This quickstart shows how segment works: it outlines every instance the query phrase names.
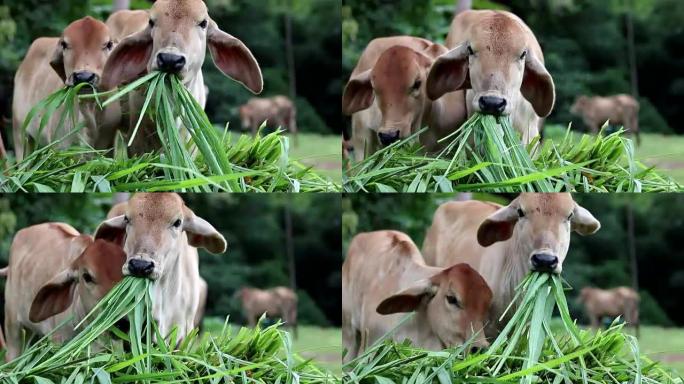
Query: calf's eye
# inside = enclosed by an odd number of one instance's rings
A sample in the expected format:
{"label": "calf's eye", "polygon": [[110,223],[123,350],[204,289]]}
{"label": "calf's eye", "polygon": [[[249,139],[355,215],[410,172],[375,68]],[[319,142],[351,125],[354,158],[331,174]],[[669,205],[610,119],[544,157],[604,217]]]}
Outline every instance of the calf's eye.
{"label": "calf's eye", "polygon": [[93,277],[87,272],[84,272],[82,276],[84,281],[87,283],[93,283],[94,281]]}
{"label": "calf's eye", "polygon": [[106,50],[112,50],[113,46],[114,45],[112,41],[108,41],[110,42],[107,42],[105,46]]}
{"label": "calf's eye", "polygon": [[574,212],[570,212],[570,213],[567,218],[568,222],[569,221],[573,218],[574,214]]}
{"label": "calf's eye", "polygon": [[467,46],[468,54],[470,55],[474,55],[474,52],[471,46],[469,45]]}
{"label": "calf's eye", "polygon": [[173,223],[173,227],[178,228],[180,227],[182,223],[181,219],[178,219]]}
{"label": "calf's eye", "polygon": [[205,29],[207,28],[208,24],[208,20],[206,19],[202,21],[199,24],[200,28]]}
{"label": "calf's eye", "polygon": [[422,83],[420,79],[417,79],[413,84],[411,87],[411,92],[420,90]]}
{"label": "calf's eye", "polygon": [[149,21],[149,25],[151,28],[155,26],[155,21],[151,19]]}
{"label": "calf's eye", "polygon": [[451,295],[447,295],[446,298],[447,302],[451,305],[453,305],[459,308],[461,308],[461,306],[458,300],[455,296]]}
{"label": "calf's eye", "polygon": [[60,45],[62,49],[68,49],[68,44],[64,41],[60,41]]}
{"label": "calf's eye", "polygon": [[523,51],[520,57],[521,60],[525,59],[526,55],[527,55],[527,51],[525,51],[527,50]]}
{"label": "calf's eye", "polygon": [[519,217],[521,217],[521,218],[525,216],[525,215],[524,211],[520,208],[518,208],[517,211]]}

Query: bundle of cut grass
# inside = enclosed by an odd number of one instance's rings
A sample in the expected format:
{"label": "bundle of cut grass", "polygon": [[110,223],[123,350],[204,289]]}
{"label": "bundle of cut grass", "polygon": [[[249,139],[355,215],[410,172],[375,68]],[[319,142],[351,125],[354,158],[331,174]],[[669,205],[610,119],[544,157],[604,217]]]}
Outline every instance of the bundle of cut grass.
{"label": "bundle of cut grass", "polygon": [[[292,352],[290,334],[278,329],[279,323],[263,329],[259,327],[252,329],[243,328],[235,335],[226,323],[219,335],[207,335],[201,340],[196,329],[179,343],[174,330],[169,337],[163,339],[150,315],[151,305],[150,289],[151,283],[145,279],[126,277],[100,303],[89,315],[90,321],[76,337],[62,346],[57,346],[49,341],[49,335],[34,344],[16,360],[0,367],[0,383],[101,383],[252,383],[256,384],[291,383],[309,383],[313,384],[339,382],[339,378],[318,368],[310,361],[303,360]],[[128,334],[116,329],[115,322],[127,315],[130,325]],[[90,347],[93,340],[98,342],[99,350]],[[128,346],[123,348],[120,339]]]}
{"label": "bundle of cut grass", "polygon": [[[514,301],[517,309],[502,332],[486,351],[480,354],[468,354],[470,343],[445,351],[434,352],[413,348],[408,341],[400,344],[381,340],[366,350],[364,354],[344,365],[346,382],[359,384],[481,382],[514,383],[659,383],[683,383],[682,378],[676,378],[656,363],[641,355],[636,338],[622,332],[622,326],[615,323],[607,330],[595,334],[579,329],[569,315],[563,287],[560,277],[532,272],[519,286]],[[555,308],[559,311],[562,324],[561,330],[552,328],[552,315]]]}
{"label": "bundle of cut grass", "polygon": [[[143,110],[137,123],[126,141],[119,134],[113,153],[76,146],[66,150],[60,148],[62,143],[80,132],[82,125],[55,141],[35,150],[19,163],[10,165],[0,177],[0,190],[8,192],[21,191],[35,192],[58,191],[62,192],[164,190],[206,192],[213,191],[244,192],[317,192],[338,191],[340,187],[328,179],[317,174],[310,168],[289,159],[289,141],[280,131],[264,136],[249,137],[243,134],[234,145],[227,129],[220,135],[197,102],[176,76],[154,72],[122,88],[100,104],[103,94],[78,95],[80,86],[59,90],[34,107],[27,117],[24,127],[40,115],[40,129],[44,128],[48,118],[60,107],[64,106],[58,130],[62,129],[65,119],[75,119],[74,105],[77,97],[96,99],[98,104],[105,107],[137,89],[146,87]],[[161,147],[159,151],[129,158],[126,149],[135,141],[144,116],[150,116],[154,122]],[[189,138],[181,137],[176,122],[178,118],[189,133]]]}
{"label": "bundle of cut grass", "polygon": [[[647,167],[635,160],[632,142],[622,136],[622,131],[605,136],[584,136],[580,143],[573,143],[568,134],[559,145],[549,140],[541,146],[535,139],[526,149],[522,146],[508,119],[476,114],[457,131],[442,140],[444,149],[434,156],[425,156],[421,147],[414,142],[424,129],[405,139],[377,152],[360,162],[355,164],[345,173],[343,187],[346,192],[443,192],[466,191],[515,192],[527,191],[548,192],[562,191],[579,192],[663,192],[680,191],[682,187],[671,179],[660,175],[652,168]],[[532,158],[529,154],[535,147],[536,156]]]}

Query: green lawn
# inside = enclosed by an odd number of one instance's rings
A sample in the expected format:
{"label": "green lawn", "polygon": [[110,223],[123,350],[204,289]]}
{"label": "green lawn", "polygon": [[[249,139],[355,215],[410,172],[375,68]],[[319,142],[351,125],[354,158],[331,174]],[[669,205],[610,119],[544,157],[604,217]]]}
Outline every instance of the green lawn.
{"label": "green lawn", "polygon": [[[324,135],[308,133],[299,133],[297,145],[291,138],[290,143],[290,159],[298,161],[307,166],[311,166],[321,175],[329,178],[335,182],[341,184],[342,180],[342,167],[341,138],[334,135]],[[232,132],[232,141],[237,141],[240,135],[240,132]]]}
{"label": "green lawn", "polygon": [[[335,328],[324,328],[313,326],[299,326],[298,331],[298,338],[293,339],[293,348],[294,352],[305,358],[314,360],[318,366],[328,369],[337,375],[341,375],[342,371],[341,365],[342,347],[342,342],[341,329]],[[223,326],[223,320],[216,318],[206,318],[203,323],[205,332],[218,333]],[[233,331],[239,330],[240,325],[233,325]]]}
{"label": "green lawn", "polygon": [[[665,366],[676,369],[680,375],[684,375],[684,329],[672,328],[666,328],[651,326],[642,326],[639,340],[639,344],[642,352],[657,361],[662,361]],[[634,332],[628,331],[632,334]]]}
{"label": "green lawn", "polygon": [[[661,174],[670,176],[681,184],[684,184],[684,136],[655,134],[649,133],[641,133],[641,145],[636,148],[636,158],[646,165],[655,166]],[[546,126],[544,133],[546,138],[561,139],[565,132],[565,128],[558,126]],[[573,132],[573,135],[578,138],[581,136],[582,132]]]}

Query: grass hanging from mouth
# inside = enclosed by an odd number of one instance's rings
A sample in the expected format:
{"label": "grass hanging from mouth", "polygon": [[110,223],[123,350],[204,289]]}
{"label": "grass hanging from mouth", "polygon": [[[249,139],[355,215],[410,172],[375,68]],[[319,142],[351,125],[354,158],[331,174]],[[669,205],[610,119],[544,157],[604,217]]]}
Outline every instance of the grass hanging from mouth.
{"label": "grass hanging from mouth", "polygon": [[[684,382],[648,358],[640,354],[637,339],[623,332],[623,326],[615,323],[607,330],[595,333],[580,329],[570,317],[562,281],[559,276],[533,272],[528,275],[518,287],[513,302],[507,311],[513,312],[503,330],[486,351],[479,353],[469,353],[473,340],[468,340],[464,345],[441,351],[428,351],[413,347],[409,342],[397,343],[382,339],[372,345],[361,355],[344,365],[345,382],[358,384],[406,382],[411,383],[489,382],[504,383],[609,383],[680,384]],[[556,308],[560,314],[560,325],[551,317]]]}
{"label": "grass hanging from mouth", "polygon": [[[647,167],[635,160],[632,141],[623,137],[623,130],[605,136],[602,131],[598,136],[584,135],[579,143],[573,142],[569,134],[559,143],[548,140],[542,144],[536,139],[525,148],[520,142],[520,138],[511,125],[509,118],[475,114],[455,132],[439,141],[444,148],[433,155],[425,155],[423,148],[415,142],[427,128],[421,130],[407,138],[382,149],[359,162],[350,165],[343,175],[343,189],[347,192],[441,192],[469,191],[512,192],[534,191],[539,192],[670,192],[681,191],[682,187],[670,178],[659,175],[654,168]],[[535,157],[529,156],[534,149]]]}
{"label": "grass hanging from mouth", "polygon": [[[65,150],[62,144],[82,129],[83,124],[59,139],[36,149],[17,164],[10,164],[0,176],[0,192],[94,192],[127,191],[260,192],[332,192],[340,190],[340,186],[318,174],[311,168],[289,159],[289,140],[280,130],[262,137],[260,130],[256,137],[242,135],[235,144],[227,128],[221,136],[212,124],[204,111],[177,76],[158,72],[153,72],[115,91],[99,94],[78,95],[83,84],[58,90],[32,109],[24,124],[24,132],[29,123],[40,116],[40,130],[44,129],[51,115],[63,106],[58,131],[65,130],[63,121],[76,121],[78,99],[93,99],[102,109],[119,100],[131,92],[139,90],[144,94],[143,111],[127,138],[117,133],[114,151],[98,150],[85,146],[74,146]],[[157,137],[161,145],[161,150],[129,158],[127,149],[138,138],[141,124],[146,116],[154,120]],[[188,130],[188,137],[181,137],[177,124],[178,120]]]}
{"label": "grass hanging from mouth", "polygon": [[[260,325],[253,329],[242,328],[235,334],[226,321],[220,334],[201,337],[196,329],[180,341],[175,328],[167,335],[161,335],[151,315],[152,304],[151,281],[142,278],[125,277],[76,328],[81,333],[60,347],[51,342],[48,335],[31,346],[17,359],[0,367],[0,383],[102,383],[193,383],[310,384],[340,383],[339,378],[294,354],[289,333],[280,330],[280,322],[264,329]],[[114,327],[118,320],[127,316],[130,326],[127,334]],[[95,340],[102,348],[96,352],[91,346]],[[128,344],[128,350],[122,348],[121,339]],[[60,326],[71,326],[70,319]]]}

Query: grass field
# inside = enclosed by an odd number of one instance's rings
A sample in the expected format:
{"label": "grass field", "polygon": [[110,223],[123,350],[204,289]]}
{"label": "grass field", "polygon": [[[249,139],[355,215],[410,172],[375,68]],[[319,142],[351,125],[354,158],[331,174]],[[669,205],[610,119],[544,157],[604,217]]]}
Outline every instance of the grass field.
{"label": "grass field", "polygon": [[[338,375],[341,375],[342,338],[340,329],[334,328],[324,328],[313,326],[299,326],[298,331],[298,338],[293,340],[293,351],[304,358],[311,359],[316,362],[316,365],[327,369]],[[223,320],[219,318],[208,318],[204,320],[204,330],[213,333],[218,333],[223,326]],[[233,325],[234,332],[239,329],[240,325]]]}
{"label": "grass field", "polygon": [[[342,178],[341,140],[338,136],[332,135],[324,135],[308,133],[298,133],[298,142],[296,146],[290,135],[290,159],[298,161],[307,166],[311,166],[321,175],[329,178],[336,183],[341,184]],[[240,137],[240,132],[232,132],[234,141]]]}
{"label": "grass field", "polygon": [[[661,174],[670,176],[680,183],[684,183],[684,136],[641,133],[641,145],[636,147],[636,158],[646,165],[655,166]],[[565,128],[558,126],[546,126],[544,133],[546,138],[559,139],[565,134]],[[573,132],[574,137],[579,138],[582,134],[581,132]]]}
{"label": "grass field", "polygon": [[[676,369],[680,375],[684,375],[684,329],[672,328],[666,328],[651,326],[642,326],[639,340],[639,344],[642,352],[654,360],[663,362],[665,366]],[[628,331],[632,335],[632,331]]]}

